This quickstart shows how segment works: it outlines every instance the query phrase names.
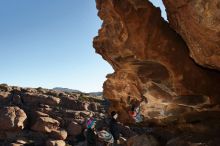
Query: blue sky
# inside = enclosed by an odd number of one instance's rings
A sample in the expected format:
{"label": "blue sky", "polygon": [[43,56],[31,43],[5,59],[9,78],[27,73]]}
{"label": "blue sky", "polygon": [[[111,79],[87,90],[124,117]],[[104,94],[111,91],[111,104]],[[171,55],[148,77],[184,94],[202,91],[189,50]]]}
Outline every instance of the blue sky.
{"label": "blue sky", "polygon": [[[92,46],[93,37],[97,35],[98,30],[101,26],[101,22],[97,16],[97,11],[95,5],[95,0],[13,0],[1,0],[0,5],[0,83],[25,87],[42,87],[46,88],[61,87],[76,89],[86,92],[95,91],[102,91],[102,83],[106,80],[105,76],[113,71],[110,65],[102,59],[100,55],[96,54]],[[160,6],[161,2],[154,5]]]}

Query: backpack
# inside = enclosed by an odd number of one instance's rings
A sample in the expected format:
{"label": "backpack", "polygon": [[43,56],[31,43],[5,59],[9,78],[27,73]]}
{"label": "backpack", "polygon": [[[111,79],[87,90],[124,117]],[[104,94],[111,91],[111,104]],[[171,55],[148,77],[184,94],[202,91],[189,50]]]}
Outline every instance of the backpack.
{"label": "backpack", "polygon": [[98,139],[101,141],[109,143],[114,143],[114,139],[111,133],[110,133],[105,130],[102,130],[98,132]]}

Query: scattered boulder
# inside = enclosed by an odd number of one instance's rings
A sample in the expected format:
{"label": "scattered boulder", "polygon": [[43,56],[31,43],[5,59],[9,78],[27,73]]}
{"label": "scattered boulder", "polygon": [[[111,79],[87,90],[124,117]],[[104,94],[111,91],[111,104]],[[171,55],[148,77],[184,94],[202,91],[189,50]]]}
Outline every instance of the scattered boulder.
{"label": "scattered boulder", "polygon": [[14,106],[10,107],[8,107],[0,108],[0,122],[1,120],[0,129],[3,130],[20,130],[24,128],[25,126],[25,120],[27,119],[27,115],[26,114],[23,110],[18,107]]}
{"label": "scattered boulder", "polygon": [[31,128],[32,130],[45,133],[49,133],[53,131],[56,131],[59,127],[60,124],[59,121],[56,120],[50,117],[38,117],[35,123],[34,124]]}

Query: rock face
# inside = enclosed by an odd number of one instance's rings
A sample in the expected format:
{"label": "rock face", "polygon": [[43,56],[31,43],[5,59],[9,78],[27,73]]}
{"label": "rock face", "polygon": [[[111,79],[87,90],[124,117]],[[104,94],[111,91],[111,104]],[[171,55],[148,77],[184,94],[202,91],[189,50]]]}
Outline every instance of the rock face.
{"label": "rock face", "polygon": [[0,130],[22,130],[24,127],[25,123],[24,123],[27,117],[24,111],[18,107],[8,107],[4,108],[1,108],[0,111],[0,120],[1,122],[0,126]]}
{"label": "rock face", "polygon": [[[207,11],[218,2],[216,0],[212,5],[210,0],[206,2],[200,1],[197,2],[191,1],[184,8],[186,1],[173,1],[165,0],[172,26],[183,36],[184,40],[162,19],[159,8],[155,8],[150,2],[139,0],[97,0],[98,15],[103,21],[103,25],[93,43],[95,49],[103,58],[111,64],[115,72],[107,76],[107,80],[104,84],[104,96],[110,99],[111,103],[110,110],[116,110],[120,112],[120,120],[127,123],[130,119],[127,112],[130,105],[127,98],[129,94],[132,99],[141,100],[141,97],[147,98],[148,102],[144,104],[141,112],[146,119],[159,119],[186,113],[197,110],[210,110],[206,108],[202,108],[206,105],[220,104],[220,93],[219,88],[220,76],[219,72],[201,67],[194,62],[189,55],[187,44],[189,46],[192,56],[202,64],[211,65],[213,61],[209,63],[202,63],[202,61],[210,59],[217,63],[217,56],[212,54],[219,48],[219,43],[217,35],[219,30],[217,19],[217,14],[218,9],[217,7],[212,11]],[[194,52],[197,48],[205,48],[207,51],[203,55]],[[196,14],[202,14],[207,12],[207,17],[198,19]],[[197,26],[194,20],[201,21],[202,25]],[[204,11],[198,9],[203,5]],[[213,57],[203,57],[207,54]],[[198,55],[203,59],[196,59]],[[193,16],[190,20],[187,15]],[[211,28],[207,31],[205,27]],[[181,9],[174,8],[181,6]],[[185,23],[181,23],[183,18]],[[219,65],[213,64],[217,67]],[[191,28],[188,26],[194,26]]]}
{"label": "rock face", "polygon": [[169,22],[172,28],[180,34],[187,44],[190,50],[190,55],[197,63],[206,67],[214,68],[220,70],[220,54],[219,56],[220,48],[220,0],[199,0],[195,1],[183,0],[180,1],[176,0],[163,0],[164,4],[165,4]]}

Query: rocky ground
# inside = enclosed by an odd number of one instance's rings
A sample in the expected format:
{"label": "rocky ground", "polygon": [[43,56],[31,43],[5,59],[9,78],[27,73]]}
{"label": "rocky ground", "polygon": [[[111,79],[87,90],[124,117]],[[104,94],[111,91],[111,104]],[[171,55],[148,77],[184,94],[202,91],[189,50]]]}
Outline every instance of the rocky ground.
{"label": "rocky ground", "polygon": [[[107,127],[109,120],[106,110],[108,107],[108,102],[102,98],[98,97],[92,97],[82,93],[66,93],[66,92],[50,90],[41,88],[26,88],[14,87],[2,84],[0,86],[0,146],[20,146],[24,145],[45,146],[86,146],[83,132],[85,129],[85,120],[91,116],[97,118],[97,130]],[[207,113],[206,116],[202,116],[193,118],[193,115],[189,115],[187,124],[177,124],[175,118],[164,121],[160,125],[152,120],[141,124],[131,124],[127,126],[120,124],[120,128],[122,136],[128,139],[126,143],[122,144],[128,146],[158,146],[162,145],[173,146],[182,145],[186,146],[197,145],[195,146],[215,145],[220,142],[220,137],[217,136],[219,131],[215,124],[216,120],[212,122],[212,114]],[[208,134],[207,130],[200,118],[207,118],[207,123],[214,122]],[[217,111],[215,117],[220,117],[220,115]],[[202,134],[203,129],[207,134]],[[200,134],[196,133],[198,131]]]}
{"label": "rocky ground", "polygon": [[90,97],[86,94],[81,93],[70,93],[58,91],[39,88],[35,89],[33,88],[29,88],[11,87],[1,83],[0,88],[0,145],[14,145],[14,146],[26,144],[27,145],[37,145],[41,146],[46,145],[50,146],[55,145],[63,146],[64,145],[73,145],[80,141],[84,141],[82,133],[85,128],[84,122],[89,116],[93,116],[100,120],[104,118],[105,114],[104,108],[101,104],[104,100],[99,98],[94,97]]}

